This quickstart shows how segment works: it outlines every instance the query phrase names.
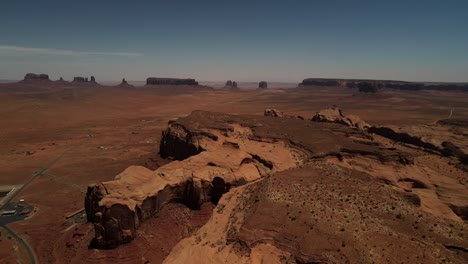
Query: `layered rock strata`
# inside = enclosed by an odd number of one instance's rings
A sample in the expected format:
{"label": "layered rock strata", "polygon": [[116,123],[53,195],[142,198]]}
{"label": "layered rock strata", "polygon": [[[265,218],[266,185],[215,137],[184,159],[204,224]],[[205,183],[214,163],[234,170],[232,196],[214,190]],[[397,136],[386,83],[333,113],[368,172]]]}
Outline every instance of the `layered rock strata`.
{"label": "layered rock strata", "polygon": [[85,207],[89,221],[95,224],[96,235],[91,245],[98,248],[112,248],[132,240],[137,235],[136,231],[142,221],[157,214],[166,203],[173,202],[180,202],[196,210],[204,201],[211,201],[216,204],[223,194],[233,187],[256,181],[268,175],[299,166],[308,160],[330,156],[341,158],[361,155],[374,159],[378,162],[396,162],[409,165],[412,161],[411,157],[404,153],[383,148],[377,144],[371,144],[368,136],[364,133],[338,124],[326,123],[312,123],[306,120],[283,118],[271,118],[259,116],[242,116],[196,111],[190,115],[171,122],[163,133],[160,152],[163,157],[170,157],[176,160],[153,171],[143,167],[133,166],[126,169],[113,180],[89,186],[85,200]]}

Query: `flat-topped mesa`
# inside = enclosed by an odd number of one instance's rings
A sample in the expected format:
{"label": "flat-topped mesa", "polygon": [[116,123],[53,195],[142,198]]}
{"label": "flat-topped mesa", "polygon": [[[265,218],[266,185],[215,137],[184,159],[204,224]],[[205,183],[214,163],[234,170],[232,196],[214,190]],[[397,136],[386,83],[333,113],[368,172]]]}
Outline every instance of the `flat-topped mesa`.
{"label": "flat-topped mesa", "polygon": [[24,78],[24,81],[37,81],[39,80],[44,81],[48,81],[50,80],[48,75],[47,74],[43,74],[27,73]]}
{"label": "flat-topped mesa", "polygon": [[316,86],[321,87],[338,87],[359,88],[360,93],[361,92],[373,93],[382,88],[388,89],[407,90],[444,90],[448,91],[453,90],[464,91],[468,91],[468,83],[435,83],[429,84],[417,82],[413,82],[389,80],[381,80],[359,79],[344,79],[322,78],[307,78],[297,85],[299,87],[304,88]]}
{"label": "flat-topped mesa", "polygon": [[73,82],[78,83],[86,83],[88,82],[88,78],[86,77],[87,78],[83,77],[74,77],[73,80]]}
{"label": "flat-topped mesa", "polygon": [[198,82],[194,79],[189,79],[191,78],[186,79],[170,78],[163,78],[149,77],[148,79],[147,77],[146,85],[198,85]]}
{"label": "flat-topped mesa", "polygon": [[237,115],[199,111],[195,111],[190,115],[170,122],[161,139],[160,154],[164,157],[171,157],[176,160],[153,171],[139,166],[131,166],[118,175],[113,180],[89,186],[85,199],[85,207],[88,219],[95,224],[95,237],[90,245],[94,248],[112,248],[132,240],[136,235],[136,231],[141,222],[159,213],[163,206],[171,202],[180,202],[193,209],[198,209],[203,202],[212,201],[215,205],[223,194],[233,187],[245,184],[275,173],[299,166],[311,158],[320,158],[330,155],[366,155],[382,161],[395,162],[408,161],[409,157],[399,152],[382,149],[378,146],[361,143],[343,135],[366,137],[363,132],[335,124],[317,123],[312,127],[309,121],[289,118],[275,118],[259,116]]}
{"label": "flat-topped mesa", "polygon": [[311,78],[307,78],[309,79],[304,79],[300,85],[307,86],[341,86],[342,84],[342,82],[334,79],[327,79]]}
{"label": "flat-topped mesa", "polygon": [[263,81],[259,82],[258,88],[261,89],[267,89],[268,87],[268,85],[266,81]]}

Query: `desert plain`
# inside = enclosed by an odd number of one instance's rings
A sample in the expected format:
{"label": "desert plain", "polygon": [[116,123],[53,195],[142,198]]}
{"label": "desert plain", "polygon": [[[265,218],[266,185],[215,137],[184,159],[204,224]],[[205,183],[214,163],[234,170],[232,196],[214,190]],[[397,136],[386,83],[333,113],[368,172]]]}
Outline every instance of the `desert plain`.
{"label": "desert plain", "polygon": [[[454,138],[458,149],[467,154],[468,92],[458,91],[419,90],[415,91],[383,89],[376,93],[362,93],[347,87],[325,87],[253,89],[213,89],[203,86],[87,86],[70,84],[61,86],[9,85],[3,83],[0,88],[0,186],[20,186],[31,180],[30,184],[14,199],[23,199],[37,209],[24,220],[7,225],[33,249],[36,261],[40,263],[140,263],[228,263],[465,263],[468,259],[468,227],[467,223],[468,199],[468,172],[456,155],[447,155],[345,125],[314,122],[309,120],[320,110],[337,105],[345,115],[356,115],[372,126],[389,126],[412,131],[436,145]],[[200,199],[195,207],[171,198],[139,224],[132,241],[120,244],[113,249],[93,247],[92,242],[96,235],[95,225],[90,221],[77,222],[68,217],[84,208],[89,185],[111,182],[128,167],[141,166],[149,173],[182,161],[180,167],[199,166],[194,157],[212,151],[212,157],[225,155],[205,137],[199,144],[207,151],[179,159],[159,155],[163,132],[175,123],[198,135],[209,132],[228,141],[235,137],[237,148],[252,156],[256,145],[232,134],[226,136],[216,113],[226,114],[235,133],[238,125],[254,130],[251,135],[272,148],[271,160],[257,159],[258,178],[235,184],[223,192],[219,200]],[[0,258],[2,263],[29,263],[30,257],[21,244],[2,229],[0,239]],[[264,117],[264,109],[278,109],[290,117]],[[281,149],[300,148],[302,154],[284,158]],[[446,129],[437,121],[449,119],[461,123]],[[260,131],[259,127],[268,127],[270,131]],[[242,173],[244,169],[235,167],[236,172]]]}

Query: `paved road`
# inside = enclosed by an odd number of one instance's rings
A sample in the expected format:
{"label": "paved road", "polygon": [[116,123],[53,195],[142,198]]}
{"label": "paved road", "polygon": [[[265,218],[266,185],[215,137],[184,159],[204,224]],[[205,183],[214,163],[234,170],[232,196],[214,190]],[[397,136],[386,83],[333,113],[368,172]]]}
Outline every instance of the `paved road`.
{"label": "paved road", "polygon": [[[37,263],[37,258],[34,251],[29,244],[20,237],[12,230],[7,226],[10,223],[23,220],[25,218],[20,218],[13,216],[0,216],[0,227],[4,228],[18,243],[21,246],[25,249],[28,254],[31,264]],[[44,175],[47,171],[49,169],[57,162],[64,157],[64,155],[71,151],[74,148],[70,148],[53,160],[43,168],[28,179],[28,181],[21,187],[13,193],[11,194],[3,201],[5,203],[0,207],[0,211],[7,209],[12,206],[10,202],[16,197],[30,184],[38,177]]]}
{"label": "paved road", "polygon": [[25,248],[30,260],[30,263],[34,263],[33,264],[38,262],[34,251],[29,245],[29,244],[20,237],[12,230],[6,225],[0,226],[3,228],[10,234],[12,238],[16,240],[18,244],[24,248]]}

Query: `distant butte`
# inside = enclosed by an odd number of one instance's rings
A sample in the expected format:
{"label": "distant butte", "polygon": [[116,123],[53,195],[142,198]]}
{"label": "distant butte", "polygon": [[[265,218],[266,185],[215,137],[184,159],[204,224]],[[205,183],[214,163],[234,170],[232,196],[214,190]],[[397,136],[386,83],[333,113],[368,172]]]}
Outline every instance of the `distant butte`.
{"label": "distant butte", "polygon": [[122,80],[122,82],[117,86],[120,87],[127,87],[129,88],[134,87],[134,86],[128,83],[124,77]]}
{"label": "distant butte", "polygon": [[25,81],[29,81],[32,80],[34,81],[39,80],[44,81],[50,81],[49,76],[46,74],[41,74],[27,73],[24,78]]}
{"label": "distant butte", "polygon": [[189,79],[191,78],[186,79],[170,78],[164,78],[148,77],[146,83],[148,85],[198,85],[198,82],[194,79]]}
{"label": "distant butte", "polygon": [[261,81],[258,86],[259,89],[267,89],[268,87],[268,85],[266,81]]}

